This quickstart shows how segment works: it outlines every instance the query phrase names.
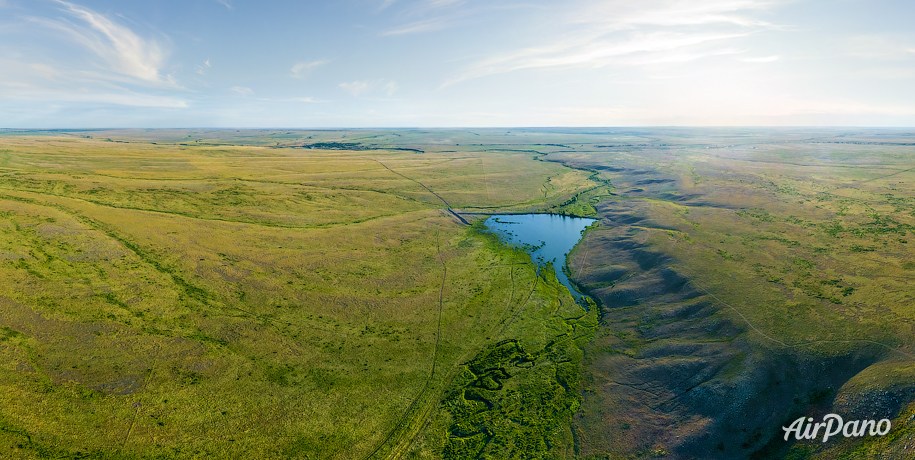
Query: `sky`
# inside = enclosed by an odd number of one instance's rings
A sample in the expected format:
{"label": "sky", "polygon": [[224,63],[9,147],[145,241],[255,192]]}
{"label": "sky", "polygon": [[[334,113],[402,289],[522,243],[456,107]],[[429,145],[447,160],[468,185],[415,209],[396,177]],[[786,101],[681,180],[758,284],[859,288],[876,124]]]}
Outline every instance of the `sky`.
{"label": "sky", "polygon": [[275,0],[0,0],[0,128],[192,127],[273,127],[296,128],[349,127],[667,126],[676,125],[915,126],[915,1],[902,0]]}

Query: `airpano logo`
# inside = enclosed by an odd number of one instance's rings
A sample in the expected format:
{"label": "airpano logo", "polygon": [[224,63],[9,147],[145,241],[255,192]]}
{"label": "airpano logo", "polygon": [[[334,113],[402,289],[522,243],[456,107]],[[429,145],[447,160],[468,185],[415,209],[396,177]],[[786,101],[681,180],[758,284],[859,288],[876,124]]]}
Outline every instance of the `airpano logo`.
{"label": "airpano logo", "polygon": [[891,429],[891,422],[888,418],[877,421],[871,420],[864,420],[844,421],[840,415],[830,413],[824,416],[822,422],[813,423],[815,419],[808,417],[799,417],[787,427],[781,427],[785,431],[784,440],[788,441],[792,435],[797,440],[815,440],[821,433],[823,444],[831,438],[838,435],[848,438],[868,436],[885,436]]}

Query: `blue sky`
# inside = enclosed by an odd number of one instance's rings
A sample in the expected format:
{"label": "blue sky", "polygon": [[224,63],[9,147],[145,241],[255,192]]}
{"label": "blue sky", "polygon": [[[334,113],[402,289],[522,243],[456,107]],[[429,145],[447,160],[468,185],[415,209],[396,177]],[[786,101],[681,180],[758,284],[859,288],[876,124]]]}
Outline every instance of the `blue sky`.
{"label": "blue sky", "polygon": [[0,0],[0,127],[31,128],[68,127],[291,127],[784,125],[915,126],[915,2],[907,0],[515,0],[338,0],[332,1],[198,0],[124,1]]}

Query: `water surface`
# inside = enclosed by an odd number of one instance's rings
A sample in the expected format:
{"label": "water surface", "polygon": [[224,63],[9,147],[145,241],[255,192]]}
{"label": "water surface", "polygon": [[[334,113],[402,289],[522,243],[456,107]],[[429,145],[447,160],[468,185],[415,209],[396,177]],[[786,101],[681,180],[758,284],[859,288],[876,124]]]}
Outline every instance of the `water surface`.
{"label": "water surface", "polygon": [[582,237],[583,230],[597,220],[593,219],[564,216],[552,214],[520,214],[518,215],[493,215],[485,221],[486,227],[495,232],[506,243],[525,249],[536,263],[541,267],[551,263],[559,281],[568,288],[575,299],[579,301],[585,296],[574,287],[563,269],[566,264],[566,257]]}

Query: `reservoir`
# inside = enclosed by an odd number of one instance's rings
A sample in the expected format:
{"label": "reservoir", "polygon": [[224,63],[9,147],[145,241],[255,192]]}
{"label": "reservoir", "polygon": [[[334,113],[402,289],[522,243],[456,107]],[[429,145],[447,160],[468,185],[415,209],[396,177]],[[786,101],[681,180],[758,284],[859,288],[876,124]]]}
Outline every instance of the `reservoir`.
{"label": "reservoir", "polygon": [[584,229],[594,223],[597,219],[564,216],[552,214],[519,214],[517,215],[493,215],[485,221],[486,227],[497,234],[504,242],[523,249],[529,253],[536,264],[541,267],[551,262],[559,281],[568,288],[573,297],[579,301],[584,297],[571,283],[564,270],[567,256],[581,238]]}

